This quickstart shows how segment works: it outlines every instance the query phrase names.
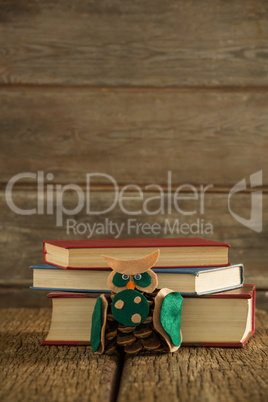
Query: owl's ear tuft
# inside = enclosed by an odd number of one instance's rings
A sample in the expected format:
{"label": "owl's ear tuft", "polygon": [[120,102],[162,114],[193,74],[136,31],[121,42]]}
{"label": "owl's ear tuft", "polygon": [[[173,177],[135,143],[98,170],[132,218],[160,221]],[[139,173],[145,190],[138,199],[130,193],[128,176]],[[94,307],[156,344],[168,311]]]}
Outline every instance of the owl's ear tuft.
{"label": "owl's ear tuft", "polygon": [[115,271],[124,274],[133,275],[147,271],[155,265],[159,257],[160,251],[159,249],[141,258],[137,259],[133,259],[125,260],[107,256],[104,255],[102,256],[110,267]]}

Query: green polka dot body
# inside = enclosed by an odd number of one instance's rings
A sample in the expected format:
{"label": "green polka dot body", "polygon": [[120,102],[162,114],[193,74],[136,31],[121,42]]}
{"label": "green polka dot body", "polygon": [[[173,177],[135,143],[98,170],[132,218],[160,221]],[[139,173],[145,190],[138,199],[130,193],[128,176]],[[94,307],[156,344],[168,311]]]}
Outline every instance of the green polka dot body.
{"label": "green polka dot body", "polygon": [[143,294],[138,291],[130,289],[126,289],[118,293],[114,296],[113,302],[111,308],[113,317],[120,323],[126,326],[136,326],[140,324],[148,317],[149,311],[149,304],[147,300]]}

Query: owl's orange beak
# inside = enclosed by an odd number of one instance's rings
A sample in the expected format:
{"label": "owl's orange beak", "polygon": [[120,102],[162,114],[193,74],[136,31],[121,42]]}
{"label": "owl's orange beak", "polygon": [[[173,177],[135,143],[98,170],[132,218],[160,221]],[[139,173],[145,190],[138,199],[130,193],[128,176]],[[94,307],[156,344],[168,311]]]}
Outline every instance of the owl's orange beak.
{"label": "owl's orange beak", "polygon": [[135,289],[135,285],[133,281],[130,280],[127,284],[127,286],[126,284],[127,289],[133,289],[134,290]]}

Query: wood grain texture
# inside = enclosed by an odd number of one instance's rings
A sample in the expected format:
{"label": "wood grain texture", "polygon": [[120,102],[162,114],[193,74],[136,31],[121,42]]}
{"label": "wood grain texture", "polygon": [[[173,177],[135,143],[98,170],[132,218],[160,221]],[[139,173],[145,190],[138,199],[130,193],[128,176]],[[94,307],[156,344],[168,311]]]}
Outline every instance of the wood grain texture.
{"label": "wood grain texture", "polygon": [[3,402],[36,401],[91,401],[95,402],[102,401],[113,401],[118,383],[119,369],[119,356],[100,356],[93,354],[90,347],[81,346],[77,347],[40,347],[40,342],[44,337],[48,329],[50,317],[50,309],[1,309],[1,347],[0,361],[1,383],[0,395]]}
{"label": "wood grain texture", "polygon": [[[90,235],[86,225],[90,225],[92,230],[94,224],[101,224],[105,227],[107,220],[119,225],[124,224],[120,238],[171,237],[199,236],[197,233],[169,231],[165,222],[167,218],[171,227],[178,218],[180,226],[184,223],[193,224],[198,222],[201,230],[201,223],[213,225],[213,233],[209,235],[198,233],[201,237],[227,242],[231,244],[230,255],[230,261],[234,263],[242,262],[245,266],[245,279],[247,283],[255,283],[259,289],[268,289],[267,261],[268,257],[267,240],[268,240],[267,211],[268,195],[263,196],[264,225],[262,233],[257,234],[239,223],[231,216],[228,210],[227,194],[206,194],[205,200],[204,214],[200,214],[199,209],[200,205],[198,201],[181,200],[179,204],[182,210],[188,212],[196,210],[196,214],[184,216],[173,209],[169,215],[166,208],[164,214],[148,215],[142,210],[143,202],[132,199],[124,202],[125,208],[130,211],[141,211],[140,215],[132,216],[123,213],[117,204],[109,213],[102,215],[87,215],[84,207],[77,215],[63,216],[63,226],[56,226],[56,220],[55,209],[53,215],[35,215],[27,216],[17,215],[8,208],[3,192],[0,192],[0,208],[2,212],[2,218],[0,224],[1,240],[0,244],[1,266],[0,270],[2,284],[11,286],[32,278],[32,272],[27,267],[42,262],[42,243],[44,239],[79,239],[86,238]],[[108,191],[91,193],[91,211],[105,210],[112,204],[114,195]],[[35,208],[37,204],[37,196],[35,192],[27,191],[16,191],[13,200],[19,208]],[[240,194],[232,206],[233,210],[246,218],[250,215],[250,194]],[[75,193],[67,192],[64,198],[65,209],[71,210],[76,206],[77,200]],[[104,238],[116,236],[116,230],[104,229],[104,233],[99,233],[96,226],[93,232],[93,238]],[[158,233],[152,233],[151,226],[144,231],[137,225],[146,223],[160,225]],[[148,204],[148,209],[152,212],[159,209],[159,200],[153,199]],[[81,227],[68,230],[67,219],[73,219]],[[146,193],[145,199],[156,197],[157,193]],[[125,195],[137,196],[135,194],[125,193]],[[128,219],[135,219],[134,223]],[[194,226],[194,231],[199,226]]]}
{"label": "wood grain texture", "polygon": [[268,292],[266,291],[259,291],[257,292],[256,293],[256,305],[258,309],[260,309],[264,310],[268,312]]}
{"label": "wood grain texture", "polygon": [[232,2],[206,0],[190,2],[180,1],[152,1],[128,0],[123,2],[119,0],[85,1],[62,0],[41,2],[34,1],[4,0],[1,4],[0,13],[1,83],[28,83],[69,85],[142,86],[217,86],[231,85],[238,86],[263,86],[268,84],[267,42],[268,36],[268,13],[267,2],[263,1],[253,2],[249,0]]}
{"label": "wood grain texture", "polygon": [[118,394],[117,389],[119,382],[119,357],[99,356],[93,355],[90,347],[55,347],[42,347],[38,344],[43,338],[48,328],[50,313],[50,309],[1,309],[1,343],[0,368],[1,384],[0,394],[2,402],[37,401],[57,401],[61,402],[90,401],[96,402],[114,400],[121,401],[159,402],[165,399],[175,401],[183,400],[192,401],[212,400],[216,402],[225,401],[241,401],[250,399],[259,402],[264,402],[267,395],[267,345],[268,315],[262,311],[257,311],[257,332],[244,349],[200,348],[182,348],[176,353],[155,355],[149,354],[125,358]]}
{"label": "wood grain texture", "polygon": [[[54,174],[54,183],[85,183],[87,173],[100,172],[110,174],[118,183],[159,184],[167,185],[167,172],[171,170],[174,187],[184,183],[221,185],[228,189],[240,180],[261,169],[263,170],[263,185],[268,185],[268,161],[267,157],[268,139],[267,135],[268,123],[268,93],[239,93],[227,92],[219,93],[187,92],[183,93],[143,91],[133,92],[118,91],[110,92],[101,91],[44,89],[12,90],[0,89],[0,96],[0,181],[5,183],[15,174],[23,172],[36,172],[40,170]],[[112,183],[98,176],[91,180],[112,186]],[[34,184],[33,180],[27,180]]]}
{"label": "wood grain texture", "polygon": [[126,357],[121,379],[117,402],[132,401],[146,401],[150,402],[163,400],[195,402],[208,401],[223,402],[227,400],[231,402],[238,402],[248,400],[259,402],[266,401],[268,389],[267,384],[268,365],[267,360],[267,342],[268,320],[267,312],[257,311],[257,327],[256,334],[243,349],[214,348],[183,348],[171,355],[165,354],[158,356],[154,354],[132,357]]}
{"label": "wood grain texture", "polygon": [[46,297],[48,293],[47,291],[34,291],[29,288],[32,284],[30,279],[27,284],[19,286],[0,286],[0,308],[39,308],[44,307],[51,308],[51,300]]}

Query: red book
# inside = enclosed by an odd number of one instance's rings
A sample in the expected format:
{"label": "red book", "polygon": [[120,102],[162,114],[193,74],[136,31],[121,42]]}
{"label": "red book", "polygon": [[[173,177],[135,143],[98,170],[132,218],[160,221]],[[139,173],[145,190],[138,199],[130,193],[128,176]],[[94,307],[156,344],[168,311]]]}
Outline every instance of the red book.
{"label": "red book", "polygon": [[[183,345],[201,346],[210,347],[243,347],[255,331],[255,285],[245,285],[241,288],[221,293],[196,297],[184,297],[181,326],[183,341]],[[44,345],[83,345],[90,344],[91,318],[94,308],[97,294],[89,294],[57,292],[53,292],[47,296],[52,299],[53,307],[51,324],[48,336],[41,344]],[[64,316],[64,320],[60,319]]]}
{"label": "red book", "polygon": [[229,265],[228,258],[228,249],[230,245],[226,243],[197,238],[170,238],[150,239],[145,239],[129,239],[125,240],[115,239],[79,240],[59,241],[44,241],[43,247],[44,255],[44,261],[50,264],[67,269],[106,269],[109,267],[101,255],[106,255],[121,259],[138,259],[160,248],[160,256],[155,268],[190,267],[194,267],[225,266]]}

